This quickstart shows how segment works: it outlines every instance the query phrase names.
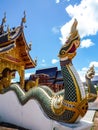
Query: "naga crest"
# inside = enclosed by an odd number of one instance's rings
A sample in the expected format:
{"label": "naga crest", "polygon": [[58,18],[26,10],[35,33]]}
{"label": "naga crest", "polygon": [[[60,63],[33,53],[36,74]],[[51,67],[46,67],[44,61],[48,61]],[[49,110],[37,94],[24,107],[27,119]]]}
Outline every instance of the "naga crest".
{"label": "naga crest", "polygon": [[94,65],[90,67],[86,74],[87,78],[92,79],[93,78],[95,74]]}
{"label": "naga crest", "polygon": [[79,47],[80,43],[80,37],[77,29],[76,28],[78,23],[76,19],[75,18],[73,25],[72,25],[70,33],[68,38],[64,45],[62,47],[60,51],[59,52],[59,53],[58,57],[62,60],[65,59],[63,60],[67,59],[71,59],[70,60],[76,55],[76,49]]}

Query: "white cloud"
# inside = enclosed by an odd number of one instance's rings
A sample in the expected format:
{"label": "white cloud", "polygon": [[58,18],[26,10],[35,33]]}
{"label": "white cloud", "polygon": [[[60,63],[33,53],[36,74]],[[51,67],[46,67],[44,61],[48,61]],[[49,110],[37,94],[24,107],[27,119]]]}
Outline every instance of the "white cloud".
{"label": "white cloud", "polygon": [[25,73],[25,79],[28,79],[32,73]]}
{"label": "white cloud", "polygon": [[85,67],[80,70],[78,70],[78,73],[82,82],[85,82],[85,75],[88,69],[88,68]]}
{"label": "white cloud", "polygon": [[45,59],[42,59],[41,64],[40,65],[44,67],[46,66],[46,63]]}
{"label": "white cloud", "polygon": [[52,31],[54,34],[58,34],[60,31],[59,27],[54,27],[53,26]]}
{"label": "white cloud", "polygon": [[56,0],[56,3],[59,3],[60,1],[61,0]]}
{"label": "white cloud", "polygon": [[45,63],[45,61],[46,60],[42,59],[42,63]]}
{"label": "white cloud", "polygon": [[56,59],[52,59],[51,63],[52,61],[52,64],[55,64],[60,61]]}
{"label": "white cloud", "polygon": [[78,21],[78,27],[77,27],[79,31],[79,33],[81,37],[82,38],[86,36],[93,35],[95,35],[98,31],[98,16],[96,12],[98,12],[98,0],[82,0],[80,4],[78,5],[73,5],[75,6],[69,5],[70,6],[66,7],[66,10],[70,17],[72,18],[71,21],[70,21],[63,26],[62,26],[61,30],[62,38],[60,38],[64,44],[65,39],[66,41],[66,36],[68,36],[70,29],[70,28],[72,24],[71,24],[74,18],[76,18]]}
{"label": "white cloud", "polygon": [[93,64],[95,66],[93,67],[98,67],[98,62],[96,61],[92,61],[89,65],[90,68]]}
{"label": "white cloud", "polygon": [[[62,0],[62,2],[69,2],[71,0]],[[61,2],[61,0],[56,0],[56,2],[57,4]]]}
{"label": "white cloud", "polygon": [[90,40],[92,39],[85,39],[87,40],[82,40],[81,43],[81,48],[85,48],[83,47],[87,48],[94,45],[94,43]]}

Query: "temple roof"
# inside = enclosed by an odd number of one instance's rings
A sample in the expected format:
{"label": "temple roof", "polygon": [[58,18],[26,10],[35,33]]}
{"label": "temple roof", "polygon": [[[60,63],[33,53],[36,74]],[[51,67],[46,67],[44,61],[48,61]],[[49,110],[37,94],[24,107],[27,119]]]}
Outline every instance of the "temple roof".
{"label": "temple roof", "polygon": [[32,60],[32,59],[29,54],[30,48],[26,41],[24,34],[23,27],[23,23],[21,23],[21,25],[15,28],[9,29],[8,27],[7,31],[4,31],[3,28],[3,24],[0,25],[0,54],[4,54],[8,52],[16,47],[18,48],[19,58],[24,63],[25,67],[25,69],[34,68],[36,66],[36,62]]}
{"label": "temple roof", "polygon": [[36,70],[36,74],[46,74],[50,76],[51,78],[55,78],[57,71],[58,68],[57,67],[53,67],[51,68],[47,68]]}

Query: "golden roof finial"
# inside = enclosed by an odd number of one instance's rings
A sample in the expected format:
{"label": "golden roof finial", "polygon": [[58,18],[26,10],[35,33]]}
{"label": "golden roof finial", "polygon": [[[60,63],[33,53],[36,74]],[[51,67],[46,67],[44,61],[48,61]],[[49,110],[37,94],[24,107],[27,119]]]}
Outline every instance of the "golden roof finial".
{"label": "golden roof finial", "polygon": [[4,14],[4,18],[2,19],[2,23],[5,23],[6,21],[6,11]]}
{"label": "golden roof finial", "polygon": [[4,24],[6,21],[6,13],[4,13],[4,17],[2,18],[2,22],[0,26],[0,34],[3,34],[4,32]]}
{"label": "golden roof finial", "polygon": [[6,13],[5,11],[4,16],[2,19],[2,24],[0,25],[4,26],[3,25],[6,21]]}
{"label": "golden roof finial", "polygon": [[37,67],[37,57],[35,57],[34,62]]}
{"label": "golden roof finial", "polygon": [[28,47],[29,51],[30,51],[32,47],[32,43],[31,41],[28,45]]}
{"label": "golden roof finial", "polygon": [[24,10],[24,17],[23,17],[21,22],[21,26],[23,26],[23,23],[26,23],[26,14]]}

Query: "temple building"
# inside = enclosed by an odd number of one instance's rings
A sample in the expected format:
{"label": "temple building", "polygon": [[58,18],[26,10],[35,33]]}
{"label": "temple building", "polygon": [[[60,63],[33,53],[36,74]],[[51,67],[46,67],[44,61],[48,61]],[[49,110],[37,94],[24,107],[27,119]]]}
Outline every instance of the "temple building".
{"label": "temple building", "polygon": [[[19,74],[20,80],[20,85],[23,89],[24,87],[25,82],[24,77],[24,73],[25,69],[27,69],[34,68],[36,65],[36,61],[32,60],[32,59],[29,54],[29,52],[31,49],[31,45],[28,45],[25,38],[24,31],[24,24],[26,21],[26,16],[24,11],[24,17],[22,18],[20,26],[12,28],[7,27],[7,28],[6,32],[4,29],[4,25],[6,21],[6,15],[4,15],[4,19],[3,17],[0,27],[0,84],[2,84],[4,88],[5,87],[7,86],[7,83],[10,84],[11,80],[10,73],[16,72],[16,70]],[[4,85],[5,80],[6,82]]]}
{"label": "temple building", "polygon": [[40,69],[36,70],[35,74],[31,74],[29,78],[29,80],[33,80],[34,82],[38,77],[39,79],[39,84],[41,85],[45,85],[49,87],[55,92],[57,92],[63,89],[64,89],[64,84],[63,77],[61,73],[61,70],[57,70],[59,69],[56,67],[50,67],[52,68],[48,68]]}

